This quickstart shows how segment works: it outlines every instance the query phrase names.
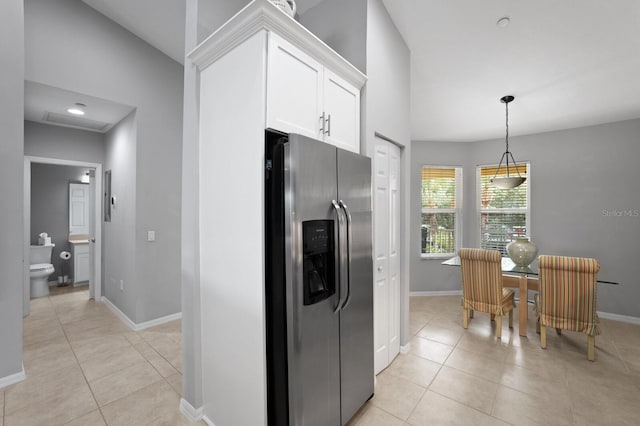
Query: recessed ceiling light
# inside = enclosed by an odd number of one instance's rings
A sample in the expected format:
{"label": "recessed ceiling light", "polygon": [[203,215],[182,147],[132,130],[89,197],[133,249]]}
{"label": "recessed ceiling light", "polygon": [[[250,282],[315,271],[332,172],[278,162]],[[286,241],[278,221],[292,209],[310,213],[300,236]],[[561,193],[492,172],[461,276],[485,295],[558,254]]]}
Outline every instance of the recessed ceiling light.
{"label": "recessed ceiling light", "polygon": [[71,114],[78,115],[85,115],[84,108],[86,108],[86,105],[81,103],[76,103],[71,107],[66,110]]}
{"label": "recessed ceiling light", "polygon": [[508,17],[502,17],[496,22],[496,26],[500,28],[506,28],[510,23],[510,18]]}

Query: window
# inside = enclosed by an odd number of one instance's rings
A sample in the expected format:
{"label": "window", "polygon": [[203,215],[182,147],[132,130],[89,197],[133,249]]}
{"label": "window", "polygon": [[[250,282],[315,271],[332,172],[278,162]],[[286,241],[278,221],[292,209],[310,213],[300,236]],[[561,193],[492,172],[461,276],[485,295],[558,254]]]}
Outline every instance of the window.
{"label": "window", "polygon": [[421,231],[421,256],[426,258],[435,257],[449,257],[455,255],[460,244],[462,216],[462,167],[445,167],[423,166],[421,180],[421,209],[422,214]]}
{"label": "window", "polygon": [[[521,176],[528,178],[525,182],[516,188],[508,189],[501,189],[493,187],[490,181],[496,173],[497,166],[478,166],[478,173],[479,188],[478,193],[478,204],[480,227],[480,236],[481,248],[499,250],[503,256],[507,256],[506,245],[518,236],[530,236],[530,163],[519,163],[517,172],[515,166],[510,166],[509,175],[517,175],[519,170]],[[506,176],[506,169],[503,165],[498,176]]]}

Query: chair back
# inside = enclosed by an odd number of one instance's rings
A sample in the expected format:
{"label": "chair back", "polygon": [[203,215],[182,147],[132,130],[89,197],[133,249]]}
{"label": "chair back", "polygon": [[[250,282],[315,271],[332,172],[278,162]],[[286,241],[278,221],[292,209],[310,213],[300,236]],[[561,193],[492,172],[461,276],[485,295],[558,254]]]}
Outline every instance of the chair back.
{"label": "chair back", "polygon": [[465,308],[493,314],[502,315],[502,285],[501,256],[500,251],[468,248],[461,248],[459,254],[461,263],[463,294],[463,307]]}
{"label": "chair back", "polygon": [[539,259],[539,284],[540,306],[538,307],[541,324],[547,326],[585,333],[591,336],[599,335],[598,320],[596,309],[596,288],[597,274],[600,268],[599,262],[595,259],[559,256],[541,255]]}

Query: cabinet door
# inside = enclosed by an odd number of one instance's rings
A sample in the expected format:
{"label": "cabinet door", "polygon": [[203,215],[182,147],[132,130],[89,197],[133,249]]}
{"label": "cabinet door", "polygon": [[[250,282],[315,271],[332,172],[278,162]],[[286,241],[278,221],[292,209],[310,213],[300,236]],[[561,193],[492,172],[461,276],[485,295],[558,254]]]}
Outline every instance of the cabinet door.
{"label": "cabinet door", "polygon": [[90,259],[89,248],[88,244],[84,244],[80,245],[76,245],[73,250],[74,258],[74,275],[73,279],[74,283],[88,281],[90,277]]}
{"label": "cabinet door", "polygon": [[325,68],[324,73],[324,109],[327,120],[325,124],[325,134],[324,139],[326,142],[336,146],[356,153],[360,153],[360,91],[333,73],[329,70]]}
{"label": "cabinet door", "polygon": [[296,133],[315,138],[323,138],[320,131],[322,107],[323,66],[312,58],[277,35],[270,33],[268,51],[267,90],[267,127],[289,133]]}

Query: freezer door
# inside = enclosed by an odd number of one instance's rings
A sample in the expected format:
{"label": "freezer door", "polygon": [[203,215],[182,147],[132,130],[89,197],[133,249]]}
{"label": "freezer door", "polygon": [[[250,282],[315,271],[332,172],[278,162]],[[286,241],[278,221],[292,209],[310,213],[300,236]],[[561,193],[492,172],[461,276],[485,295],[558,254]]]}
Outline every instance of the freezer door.
{"label": "freezer door", "polygon": [[[305,304],[303,271],[315,271],[313,277],[306,276],[307,281],[313,280],[314,293],[321,294],[324,285],[317,272],[322,255],[310,261],[313,265],[305,264],[306,254],[321,253],[324,248],[322,244],[303,245],[303,234],[319,230],[323,238],[330,227],[333,231],[332,241],[339,245],[337,213],[331,202],[337,198],[336,148],[318,141],[298,135],[290,135],[289,143],[285,145],[285,248],[288,372],[290,425],[321,425],[334,426],[340,424],[340,380],[339,313],[335,311],[340,299],[339,292],[338,267],[334,268],[335,293],[329,297],[308,298]],[[339,252],[336,247],[333,251],[334,266],[340,265]],[[329,220],[329,227],[325,226]]]}
{"label": "freezer door", "polygon": [[346,294],[340,315],[341,379],[341,421],[343,426],[374,393],[373,322],[373,277],[372,244],[371,159],[338,148],[337,153],[338,175],[338,198],[347,218],[348,237],[348,281],[346,285]]}

